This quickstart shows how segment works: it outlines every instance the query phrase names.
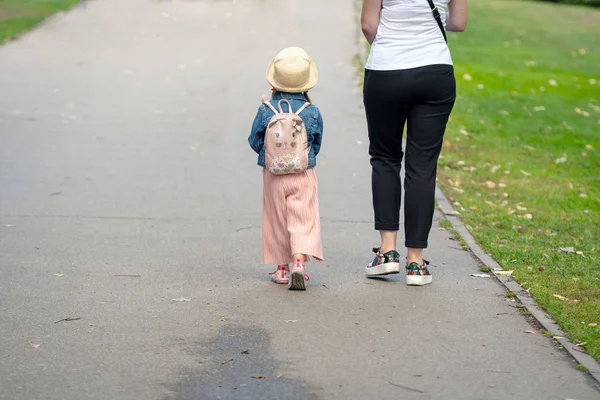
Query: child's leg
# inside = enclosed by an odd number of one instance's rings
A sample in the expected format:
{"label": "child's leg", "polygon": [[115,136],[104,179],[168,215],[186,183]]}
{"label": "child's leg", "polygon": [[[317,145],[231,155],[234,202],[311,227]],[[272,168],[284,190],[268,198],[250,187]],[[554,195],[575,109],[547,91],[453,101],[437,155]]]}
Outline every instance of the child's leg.
{"label": "child's leg", "polygon": [[287,215],[284,186],[282,184],[282,177],[274,175],[264,169],[263,176],[263,192],[262,237],[263,258],[265,264],[285,265],[292,262],[292,254],[287,227]]}
{"label": "child's leg", "polygon": [[322,249],[320,227],[320,220],[318,198],[318,181],[314,168],[301,174],[288,175],[287,183],[288,195],[286,199],[287,209],[287,229],[290,239],[290,243],[294,264],[299,258],[302,263],[309,260],[309,255],[319,260],[322,260]]}

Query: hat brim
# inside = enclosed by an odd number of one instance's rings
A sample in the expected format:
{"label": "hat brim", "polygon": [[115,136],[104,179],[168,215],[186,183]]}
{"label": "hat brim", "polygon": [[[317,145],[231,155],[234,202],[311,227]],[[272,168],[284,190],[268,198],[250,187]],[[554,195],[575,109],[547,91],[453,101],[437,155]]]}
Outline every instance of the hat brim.
{"label": "hat brim", "polygon": [[318,72],[315,64],[313,60],[309,59],[310,68],[309,71],[309,78],[307,82],[303,86],[297,87],[290,87],[276,81],[274,74],[275,64],[275,60],[271,61],[266,73],[266,79],[269,84],[276,90],[284,92],[293,93],[301,93],[306,92],[311,89],[317,84],[318,78]]}

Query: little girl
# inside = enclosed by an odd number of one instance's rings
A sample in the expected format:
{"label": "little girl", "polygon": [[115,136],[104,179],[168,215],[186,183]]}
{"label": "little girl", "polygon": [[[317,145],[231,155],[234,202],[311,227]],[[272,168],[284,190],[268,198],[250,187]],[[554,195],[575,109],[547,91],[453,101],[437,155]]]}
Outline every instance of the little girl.
{"label": "little girl", "polygon": [[[318,73],[314,62],[302,48],[290,47],[279,52],[269,65],[266,76],[273,93],[270,101],[263,101],[254,120],[248,143],[258,155],[258,165],[263,167],[263,207],[262,222],[263,256],[265,264],[275,264],[278,268],[270,274],[273,282],[287,285],[290,290],[305,290],[308,277],[305,273],[304,264],[312,257],[318,260],[322,260],[317,176],[314,169],[321,144],[323,125],[322,117],[318,108],[311,104],[307,92],[317,84]],[[298,113],[305,127],[308,147],[308,165],[301,172],[281,175],[270,172],[265,166],[265,133],[269,122],[277,110]],[[291,271],[289,263],[293,263]]]}

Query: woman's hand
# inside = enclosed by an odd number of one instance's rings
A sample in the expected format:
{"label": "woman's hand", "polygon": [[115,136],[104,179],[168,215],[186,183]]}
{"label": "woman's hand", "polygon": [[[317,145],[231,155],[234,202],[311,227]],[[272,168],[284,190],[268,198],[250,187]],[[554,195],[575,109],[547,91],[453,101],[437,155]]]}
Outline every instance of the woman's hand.
{"label": "woman's hand", "polygon": [[451,0],[449,4],[449,12],[448,19],[446,25],[446,30],[454,32],[462,32],[465,30],[467,23],[467,0]]}
{"label": "woman's hand", "polygon": [[380,14],[382,7],[382,0],[364,0],[362,10],[361,17],[361,21],[362,31],[369,44],[372,44],[376,36],[380,18]]}

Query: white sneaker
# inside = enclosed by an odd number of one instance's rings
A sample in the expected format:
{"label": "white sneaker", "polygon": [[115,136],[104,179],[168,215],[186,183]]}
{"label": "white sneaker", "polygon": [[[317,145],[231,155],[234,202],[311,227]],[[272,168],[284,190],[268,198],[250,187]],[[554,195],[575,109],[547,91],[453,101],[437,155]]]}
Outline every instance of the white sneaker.
{"label": "white sneaker", "polygon": [[383,254],[380,252],[380,248],[373,248],[373,251],[376,255],[372,262],[365,268],[365,273],[367,277],[371,277],[382,276],[390,274],[396,274],[400,272],[400,257],[399,253],[395,250],[391,250]]}
{"label": "white sneaker", "polygon": [[432,283],[432,276],[428,269],[429,262],[424,260],[423,261],[423,265],[413,262],[406,266],[406,284],[409,285],[421,286]]}

